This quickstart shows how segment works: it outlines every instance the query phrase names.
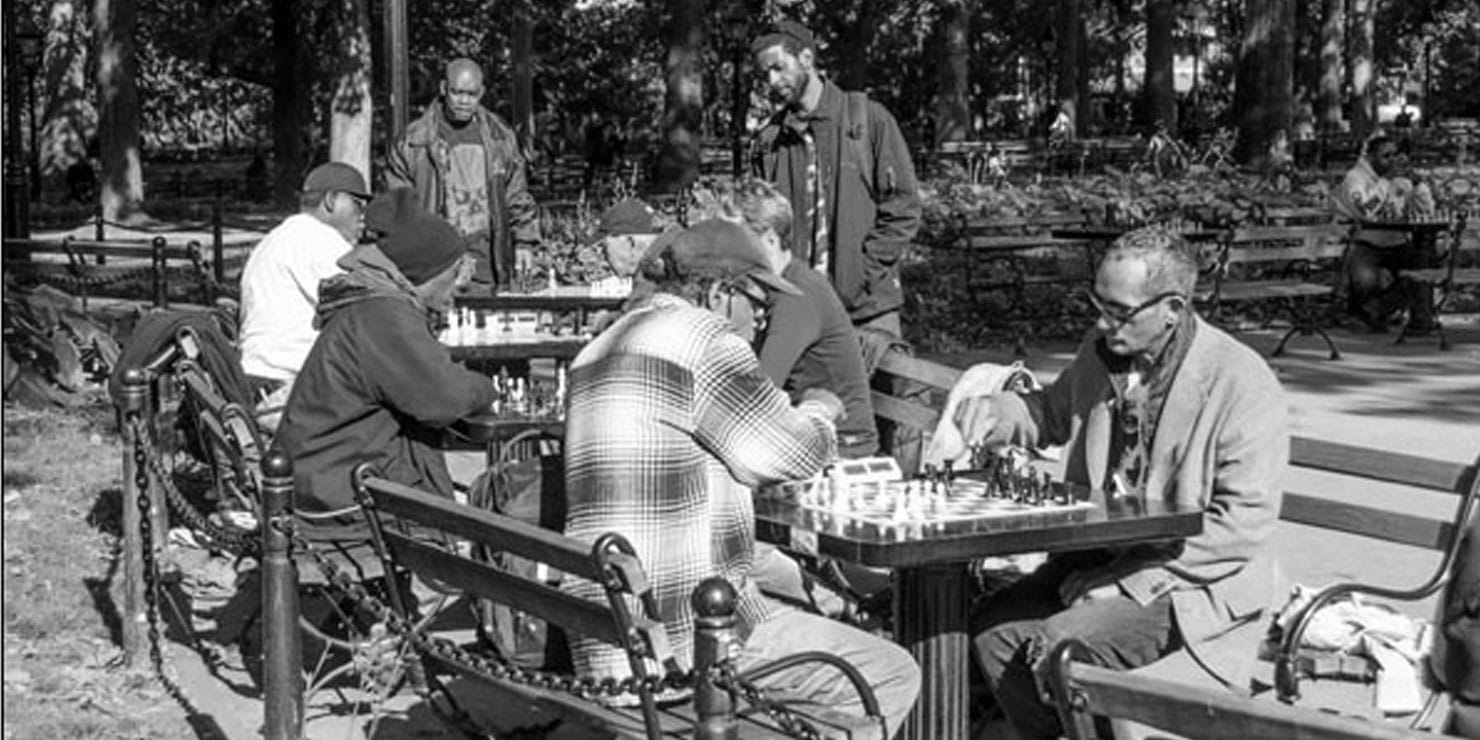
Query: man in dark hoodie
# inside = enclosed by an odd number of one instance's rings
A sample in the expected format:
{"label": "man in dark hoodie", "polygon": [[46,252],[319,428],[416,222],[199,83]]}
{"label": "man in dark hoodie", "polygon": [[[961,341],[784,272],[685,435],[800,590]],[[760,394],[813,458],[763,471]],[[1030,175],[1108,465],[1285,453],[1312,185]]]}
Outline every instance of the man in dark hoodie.
{"label": "man in dark hoodie", "polygon": [[[495,392],[488,378],[456,365],[432,332],[436,314],[450,307],[454,292],[470,279],[472,265],[454,228],[418,205],[414,191],[400,188],[378,197],[367,209],[366,224],[381,235],[376,244],[353,251],[338,262],[346,272],[322,281],[316,322],[321,333],[304,364],[287,405],[276,442],[293,461],[299,510],[319,514],[350,509],[354,503],[349,474],[357,464],[370,462],[382,477],[451,497],[454,489],[439,444],[441,430],[459,419],[491,405]],[[359,516],[347,510],[335,523],[362,527]]]}

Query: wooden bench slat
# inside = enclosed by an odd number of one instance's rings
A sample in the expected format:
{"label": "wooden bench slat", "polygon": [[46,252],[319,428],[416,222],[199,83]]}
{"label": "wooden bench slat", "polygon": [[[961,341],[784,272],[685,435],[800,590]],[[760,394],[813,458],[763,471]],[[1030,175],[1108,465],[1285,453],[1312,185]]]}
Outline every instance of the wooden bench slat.
{"label": "wooden bench slat", "polygon": [[1473,485],[1476,473],[1475,466],[1460,463],[1348,445],[1294,435],[1291,439],[1290,463],[1295,466],[1317,469],[1335,473],[1413,486],[1457,495]]}
{"label": "wooden bench slat", "polygon": [[1327,295],[1334,292],[1334,286],[1293,280],[1287,281],[1261,281],[1224,283],[1218,287],[1217,295],[1220,300],[1231,301]]}
{"label": "wooden bench slat", "polygon": [[436,522],[440,528],[452,534],[500,551],[514,552],[534,560],[544,562],[561,571],[592,581],[600,582],[600,575],[591,559],[589,551],[578,548],[562,535],[519,520],[471,507],[402,485],[378,479],[371,479],[365,483],[374,495],[377,507],[393,515],[417,521]]}
{"label": "wooden bench slat", "polygon": [[1314,709],[1295,707],[1272,701],[1248,699],[1232,692],[1208,690],[1076,662],[1071,664],[1068,684],[1086,691],[1080,694],[1087,701],[1086,710],[1092,714],[1127,719],[1180,735],[1207,740],[1247,740],[1251,738],[1283,738],[1287,740],[1403,740],[1430,736],[1392,725],[1330,714]]}
{"label": "wooden bench slat", "polygon": [[962,371],[953,367],[911,356],[888,352],[881,360],[877,368],[878,372],[925,384],[944,391],[949,391],[961,376]]}
{"label": "wooden bench slat", "polygon": [[397,561],[419,575],[447,584],[455,589],[491,599],[557,624],[589,637],[620,646],[621,638],[615,628],[615,620],[609,608],[550,588],[396,531],[389,529],[384,532],[387,544]]}
{"label": "wooden bench slat", "polygon": [[1345,532],[1366,537],[1428,549],[1444,550],[1451,541],[1455,531],[1452,523],[1398,512],[1393,510],[1347,503],[1287,491],[1284,495],[1280,519],[1305,525]]}
{"label": "wooden bench slat", "polygon": [[905,400],[877,391],[872,391],[872,402],[875,415],[895,423],[926,430],[934,430],[939,421],[940,413],[927,406]]}

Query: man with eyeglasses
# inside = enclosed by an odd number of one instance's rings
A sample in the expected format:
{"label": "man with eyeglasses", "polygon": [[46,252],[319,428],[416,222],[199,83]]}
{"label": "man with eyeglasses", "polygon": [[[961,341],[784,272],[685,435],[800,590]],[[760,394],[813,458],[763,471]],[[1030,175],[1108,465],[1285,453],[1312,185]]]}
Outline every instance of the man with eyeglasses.
{"label": "man with eyeglasses", "polygon": [[1051,647],[1063,638],[1080,638],[1104,666],[1130,670],[1184,650],[1210,677],[1236,691],[1246,692],[1268,612],[1277,599],[1272,561],[1265,549],[1281,508],[1281,481],[1288,455],[1287,407],[1279,382],[1259,354],[1197,316],[1190,299],[1198,272],[1195,253],[1179,235],[1153,226],[1123,235],[1107,252],[1088,295],[1099,314],[1094,331],[1051,387],[1027,393],[1005,393],[964,403],[955,418],[967,441],[987,447],[1064,445],[1064,478],[1112,497],[1166,500],[1205,510],[1202,533],[1174,542],[1056,554],[1036,571],[992,596],[972,617],[973,648],[993,697],[1022,738],[1057,737],[1062,732],[1055,710],[1042,702],[1035,675]]}
{"label": "man with eyeglasses", "polygon": [[336,263],[360,240],[365,204],[371,198],[362,174],[352,166],[339,162],[330,162],[314,168],[305,179],[299,198],[300,210],[273,229],[254,247],[241,274],[241,363],[253,393],[259,425],[270,431],[276,428],[296,376],[318,334],[314,321],[320,282],[343,271]]}
{"label": "man with eyeglasses", "polygon": [[[755,529],[752,489],[764,484],[813,476],[837,456],[835,425],[844,408],[834,395],[814,388],[796,405],[762,373],[750,343],[773,294],[795,294],[798,289],[775,273],[747,230],[733,223],[713,219],[658,237],[639,263],[634,293],[641,301],[587,345],[574,360],[570,371],[565,443],[566,535],[592,540],[611,531],[628,538],[647,572],[673,652],[686,663],[693,646],[692,590],[707,576],[724,576],[738,592],[737,669],[742,671],[775,658],[816,649],[852,662],[875,690],[891,737],[900,728],[917,695],[920,672],[907,652],[882,638],[762,596],[752,576]],[[841,711],[863,713],[859,698],[840,673],[802,666],[756,680],[760,687]],[[579,675],[622,678],[631,674],[625,652],[594,641],[576,640],[572,652]],[[566,587],[576,596],[603,602],[600,586],[574,578]]]}

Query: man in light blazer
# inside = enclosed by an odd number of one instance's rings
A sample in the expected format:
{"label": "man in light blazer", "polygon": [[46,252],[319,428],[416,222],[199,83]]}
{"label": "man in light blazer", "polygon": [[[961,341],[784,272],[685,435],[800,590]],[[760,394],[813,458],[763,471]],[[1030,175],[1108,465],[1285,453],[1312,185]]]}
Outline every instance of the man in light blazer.
{"label": "man in light blazer", "polygon": [[1088,296],[1100,313],[1094,333],[1054,384],[1038,392],[1000,394],[963,403],[955,418],[967,441],[988,447],[1065,445],[1065,479],[1116,496],[1169,500],[1205,511],[1201,534],[1170,542],[1053,555],[1041,568],[993,596],[973,616],[973,648],[990,688],[1009,722],[1023,738],[1056,737],[1062,733],[1054,710],[1042,702],[1034,676],[1039,663],[1057,641],[1073,636],[1085,642],[1102,665],[1129,670],[1185,649],[1206,672],[1236,690],[1246,691],[1269,608],[1276,601],[1274,571],[1266,545],[1280,512],[1282,478],[1288,457],[1287,404],[1277,379],[1259,354],[1196,315],[1191,298],[1197,272],[1196,256],[1181,236],[1149,227],[1121,236],[1106,254]]}

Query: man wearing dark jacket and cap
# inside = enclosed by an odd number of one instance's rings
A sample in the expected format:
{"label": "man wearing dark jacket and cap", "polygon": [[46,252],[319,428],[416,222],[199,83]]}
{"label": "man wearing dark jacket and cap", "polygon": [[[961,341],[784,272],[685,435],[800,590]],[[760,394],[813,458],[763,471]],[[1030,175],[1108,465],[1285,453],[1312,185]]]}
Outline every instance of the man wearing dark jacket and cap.
{"label": "man wearing dark jacket and cap", "polygon": [[413,187],[421,207],[451,222],[477,260],[475,282],[509,285],[517,264],[528,265],[533,245],[540,241],[537,207],[527,188],[526,167],[515,133],[503,120],[480,104],[484,91],[483,70],[469,58],[458,58],[448,63],[439,98],[419,119],[411,123],[389,154],[387,165],[388,188]]}
{"label": "man wearing dark jacket and cap", "polygon": [[[376,244],[353,251],[339,262],[346,272],[321,282],[317,321],[320,333],[296,381],[276,442],[293,460],[298,507],[307,514],[333,512],[353,506],[350,473],[359,463],[371,463],[380,475],[395,481],[452,497],[453,487],[439,443],[444,427],[493,403],[495,390],[487,378],[456,365],[431,328],[436,315],[450,307],[453,292],[468,280],[470,267],[457,233],[446,222],[422,209],[411,190],[399,189],[378,197],[367,209],[366,225],[382,234]],[[338,524],[361,525],[357,515],[349,514],[336,520]]]}

